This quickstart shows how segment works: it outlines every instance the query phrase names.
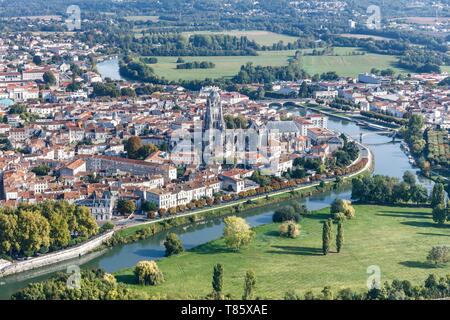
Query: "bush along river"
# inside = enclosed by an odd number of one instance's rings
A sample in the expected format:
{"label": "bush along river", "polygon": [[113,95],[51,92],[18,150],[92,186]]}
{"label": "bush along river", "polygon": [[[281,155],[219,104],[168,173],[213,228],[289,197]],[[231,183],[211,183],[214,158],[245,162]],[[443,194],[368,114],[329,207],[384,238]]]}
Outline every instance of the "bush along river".
{"label": "bush along river", "polygon": [[[179,235],[186,249],[190,249],[199,245],[221,237],[223,230],[223,218],[211,218],[191,225],[176,227],[137,242],[121,245],[99,252],[95,252],[78,259],[40,269],[35,270],[0,279],[0,299],[9,299],[11,295],[31,282],[41,281],[48,278],[58,271],[66,271],[68,266],[77,265],[81,268],[101,268],[109,272],[113,272],[134,266],[138,261],[163,258],[165,251],[163,243],[168,232],[174,232]],[[392,142],[392,138],[378,134],[377,131],[370,130],[360,127],[356,123],[336,118],[330,117],[328,123],[330,129],[344,133],[358,140],[363,133],[363,143],[370,148],[374,156],[374,173],[402,178],[404,172],[408,170],[414,172],[418,170],[412,167],[407,156],[400,148],[400,143]],[[350,199],[351,187],[348,185],[339,189],[325,192],[296,200],[301,204],[305,204],[308,210],[317,210],[328,206],[336,198]],[[290,200],[253,209],[247,210],[238,214],[246,219],[251,226],[257,226],[271,222],[273,212],[277,208],[295,200]],[[417,176],[418,180],[430,189],[432,186],[432,182]],[[304,109],[299,108],[290,111],[305,114]]]}

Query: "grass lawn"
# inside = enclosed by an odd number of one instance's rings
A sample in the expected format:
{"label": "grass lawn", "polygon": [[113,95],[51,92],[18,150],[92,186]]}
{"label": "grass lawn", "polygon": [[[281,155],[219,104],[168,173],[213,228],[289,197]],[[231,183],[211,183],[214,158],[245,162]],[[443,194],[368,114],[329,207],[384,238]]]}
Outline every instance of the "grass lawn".
{"label": "grass lawn", "polygon": [[184,32],[182,33],[187,37],[193,34],[209,34],[213,35],[220,34],[234,36],[238,37],[245,36],[249,39],[254,41],[262,46],[266,45],[267,46],[271,46],[275,43],[277,43],[282,40],[285,44],[294,42],[298,39],[295,37],[271,32],[267,31],[255,30],[244,31],[238,30],[233,30],[229,31],[222,31],[216,32],[206,31]]}
{"label": "grass lawn", "polygon": [[116,274],[118,280],[127,284],[145,297],[149,295],[159,295],[169,298],[197,297],[207,295],[211,290],[211,281],[213,265],[220,262],[224,267],[224,290],[237,298],[241,297],[245,272],[250,269],[255,271],[257,278],[257,296],[269,298],[282,298],[287,290],[292,290],[301,293],[311,290],[319,293],[326,284],[336,290],[349,287],[355,289],[366,290],[367,272],[369,266],[376,265],[381,268],[382,283],[395,278],[420,283],[430,274],[444,275],[450,272],[450,265],[436,268],[426,263],[426,257],[429,250],[433,245],[447,244],[450,236],[450,226],[438,227],[431,219],[430,209],[361,205],[356,205],[356,219],[345,222],[345,244],[342,252],[323,256],[321,252],[322,238],[322,221],[328,217],[327,208],[301,221],[302,232],[298,239],[285,239],[278,236],[278,223],[256,227],[257,237],[250,246],[238,252],[231,252],[225,247],[222,239],[210,242],[180,255],[161,260],[157,263],[165,276],[166,282],[159,286],[145,287],[134,284],[132,269],[121,271]]}

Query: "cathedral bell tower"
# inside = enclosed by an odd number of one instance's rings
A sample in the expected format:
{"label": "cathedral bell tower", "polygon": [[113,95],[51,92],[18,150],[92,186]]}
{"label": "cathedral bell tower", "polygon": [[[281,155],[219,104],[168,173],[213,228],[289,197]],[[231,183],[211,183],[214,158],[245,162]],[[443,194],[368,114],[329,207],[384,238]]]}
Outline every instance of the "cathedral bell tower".
{"label": "cathedral bell tower", "polygon": [[217,89],[213,89],[208,96],[206,110],[204,116],[202,130],[202,161],[203,165],[221,163],[223,162],[225,141],[225,128],[226,130],[220,95]]}

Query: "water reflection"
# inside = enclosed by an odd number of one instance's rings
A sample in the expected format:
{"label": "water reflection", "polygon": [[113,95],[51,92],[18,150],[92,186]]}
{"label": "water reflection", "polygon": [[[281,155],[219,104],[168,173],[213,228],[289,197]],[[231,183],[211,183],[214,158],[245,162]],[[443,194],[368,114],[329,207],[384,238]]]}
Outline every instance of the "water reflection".
{"label": "water reflection", "polygon": [[117,58],[113,58],[113,59],[106,60],[97,64],[97,69],[103,79],[108,78],[112,80],[120,80],[124,79],[120,76],[119,69],[119,63]]}

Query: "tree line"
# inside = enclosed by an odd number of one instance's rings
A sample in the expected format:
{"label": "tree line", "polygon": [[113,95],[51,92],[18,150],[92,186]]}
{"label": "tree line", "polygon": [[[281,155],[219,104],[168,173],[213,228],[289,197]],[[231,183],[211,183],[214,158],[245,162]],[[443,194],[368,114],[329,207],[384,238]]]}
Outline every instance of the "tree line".
{"label": "tree line", "polygon": [[5,207],[0,209],[0,252],[1,256],[11,259],[34,256],[39,253],[41,254],[65,248],[69,246],[82,242],[97,234],[99,229],[88,208],[72,204],[65,201],[45,201],[37,204],[21,204],[16,208]]}
{"label": "tree line", "polygon": [[429,197],[427,189],[420,184],[416,183],[416,179],[413,173],[407,171],[403,176],[403,180],[400,182],[398,178],[380,175],[357,177],[352,180],[352,199],[361,201],[362,202],[384,204],[412,203],[419,204],[429,204]]}
{"label": "tree line", "polygon": [[215,68],[215,64],[211,62],[205,61],[197,62],[199,61],[195,61],[193,62],[189,62],[177,64],[176,68],[179,69],[210,69]]}

